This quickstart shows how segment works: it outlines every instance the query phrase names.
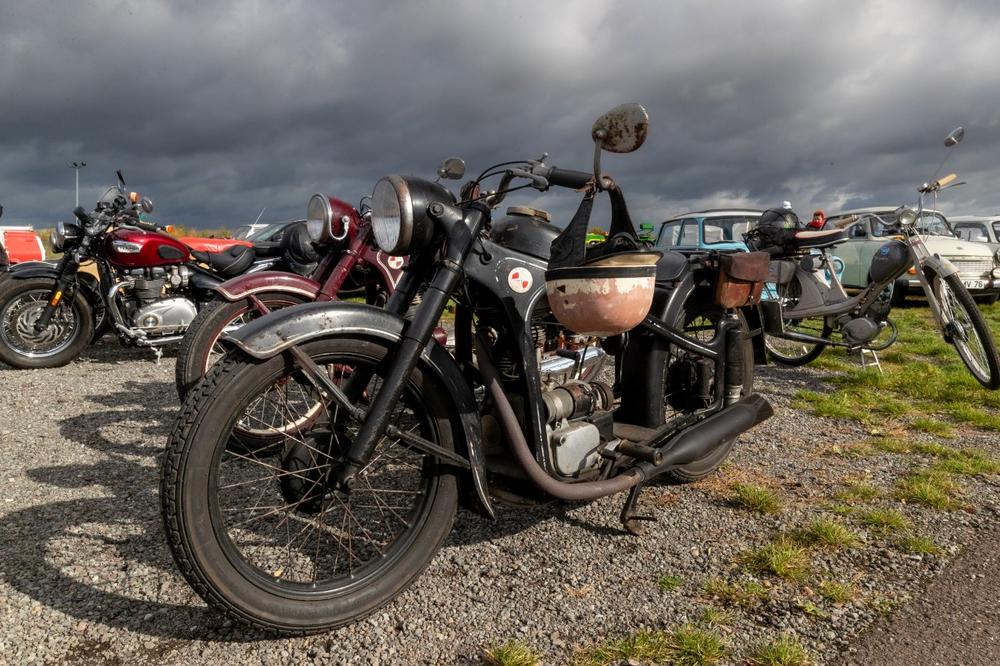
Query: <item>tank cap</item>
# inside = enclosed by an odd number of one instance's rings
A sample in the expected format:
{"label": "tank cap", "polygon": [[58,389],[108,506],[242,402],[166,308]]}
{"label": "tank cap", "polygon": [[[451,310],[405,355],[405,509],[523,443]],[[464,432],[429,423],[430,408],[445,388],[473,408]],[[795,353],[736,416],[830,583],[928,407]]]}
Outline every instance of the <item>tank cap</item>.
{"label": "tank cap", "polygon": [[512,206],[507,209],[507,215],[519,215],[533,217],[537,217],[547,222],[551,222],[551,214],[544,210],[523,206]]}

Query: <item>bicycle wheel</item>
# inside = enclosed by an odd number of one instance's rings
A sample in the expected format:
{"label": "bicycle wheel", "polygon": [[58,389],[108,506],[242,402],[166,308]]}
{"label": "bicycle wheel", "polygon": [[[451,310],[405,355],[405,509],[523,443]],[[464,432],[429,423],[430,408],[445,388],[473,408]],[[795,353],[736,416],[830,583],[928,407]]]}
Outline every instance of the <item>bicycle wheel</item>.
{"label": "bicycle wheel", "polygon": [[[822,354],[826,347],[826,344],[797,341],[765,334],[765,346],[772,359],[781,364],[791,366],[801,366],[809,363]],[[784,319],[783,325],[786,331],[827,338],[831,335],[832,329],[825,319],[810,318],[802,320]],[[773,287],[776,298],[786,310],[796,306],[801,296],[801,287],[797,277],[785,284],[778,284]]]}

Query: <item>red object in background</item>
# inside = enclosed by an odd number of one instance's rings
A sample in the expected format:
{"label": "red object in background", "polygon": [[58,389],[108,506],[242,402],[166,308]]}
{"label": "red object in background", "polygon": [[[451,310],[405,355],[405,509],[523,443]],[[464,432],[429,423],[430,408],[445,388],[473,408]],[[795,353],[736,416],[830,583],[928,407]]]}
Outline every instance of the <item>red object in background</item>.
{"label": "red object in background", "polygon": [[190,248],[197,251],[212,253],[218,253],[236,245],[248,246],[252,246],[252,242],[246,240],[236,239],[211,238],[197,237],[182,237],[179,240]]}
{"label": "red object in background", "polygon": [[141,268],[185,263],[190,260],[190,250],[184,243],[165,233],[141,230],[133,227],[119,227],[107,235],[104,241],[104,256],[113,264],[126,268]]}
{"label": "red object in background", "polygon": [[41,240],[35,232],[30,230],[0,229],[0,244],[6,252],[9,262],[13,264],[29,261],[41,261],[45,259],[45,253]]}
{"label": "red object in background", "polygon": [[815,211],[812,218],[808,224],[807,222],[807,228],[814,229],[821,229],[825,226],[826,219],[824,211],[821,209]]}

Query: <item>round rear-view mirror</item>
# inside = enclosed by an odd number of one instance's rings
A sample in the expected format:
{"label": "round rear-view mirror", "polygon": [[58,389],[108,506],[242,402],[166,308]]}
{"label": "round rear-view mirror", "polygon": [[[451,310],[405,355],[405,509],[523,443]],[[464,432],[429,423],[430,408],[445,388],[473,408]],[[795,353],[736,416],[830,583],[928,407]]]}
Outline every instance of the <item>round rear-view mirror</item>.
{"label": "round rear-view mirror", "polygon": [[648,114],[644,107],[637,103],[626,103],[612,109],[597,119],[592,128],[592,139],[605,151],[617,153],[627,153],[637,150],[645,141],[648,131]]}

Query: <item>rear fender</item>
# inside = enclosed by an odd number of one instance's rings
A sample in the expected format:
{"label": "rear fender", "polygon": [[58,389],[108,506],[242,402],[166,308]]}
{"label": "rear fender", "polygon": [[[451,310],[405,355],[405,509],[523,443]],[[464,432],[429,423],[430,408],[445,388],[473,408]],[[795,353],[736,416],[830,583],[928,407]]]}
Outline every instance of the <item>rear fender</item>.
{"label": "rear fender", "polygon": [[[277,311],[265,317],[253,320],[222,340],[224,344],[231,345],[258,359],[270,358],[296,345],[319,338],[359,335],[369,336],[392,342],[399,342],[407,322],[401,317],[371,306],[355,303],[328,301],[309,303]],[[482,450],[479,409],[469,385],[454,359],[439,343],[431,339],[418,362],[423,369],[438,380],[442,390],[450,397],[457,420],[453,421],[459,453],[466,456],[470,463],[469,478],[484,509],[491,518],[495,516],[489,497]]]}
{"label": "rear fender", "polygon": [[301,296],[310,301],[315,300],[321,287],[319,283],[306,277],[291,273],[275,271],[264,271],[239,276],[231,279],[215,287],[215,291],[223,298],[231,302],[239,301],[251,295],[262,292],[268,292],[289,293]]}

